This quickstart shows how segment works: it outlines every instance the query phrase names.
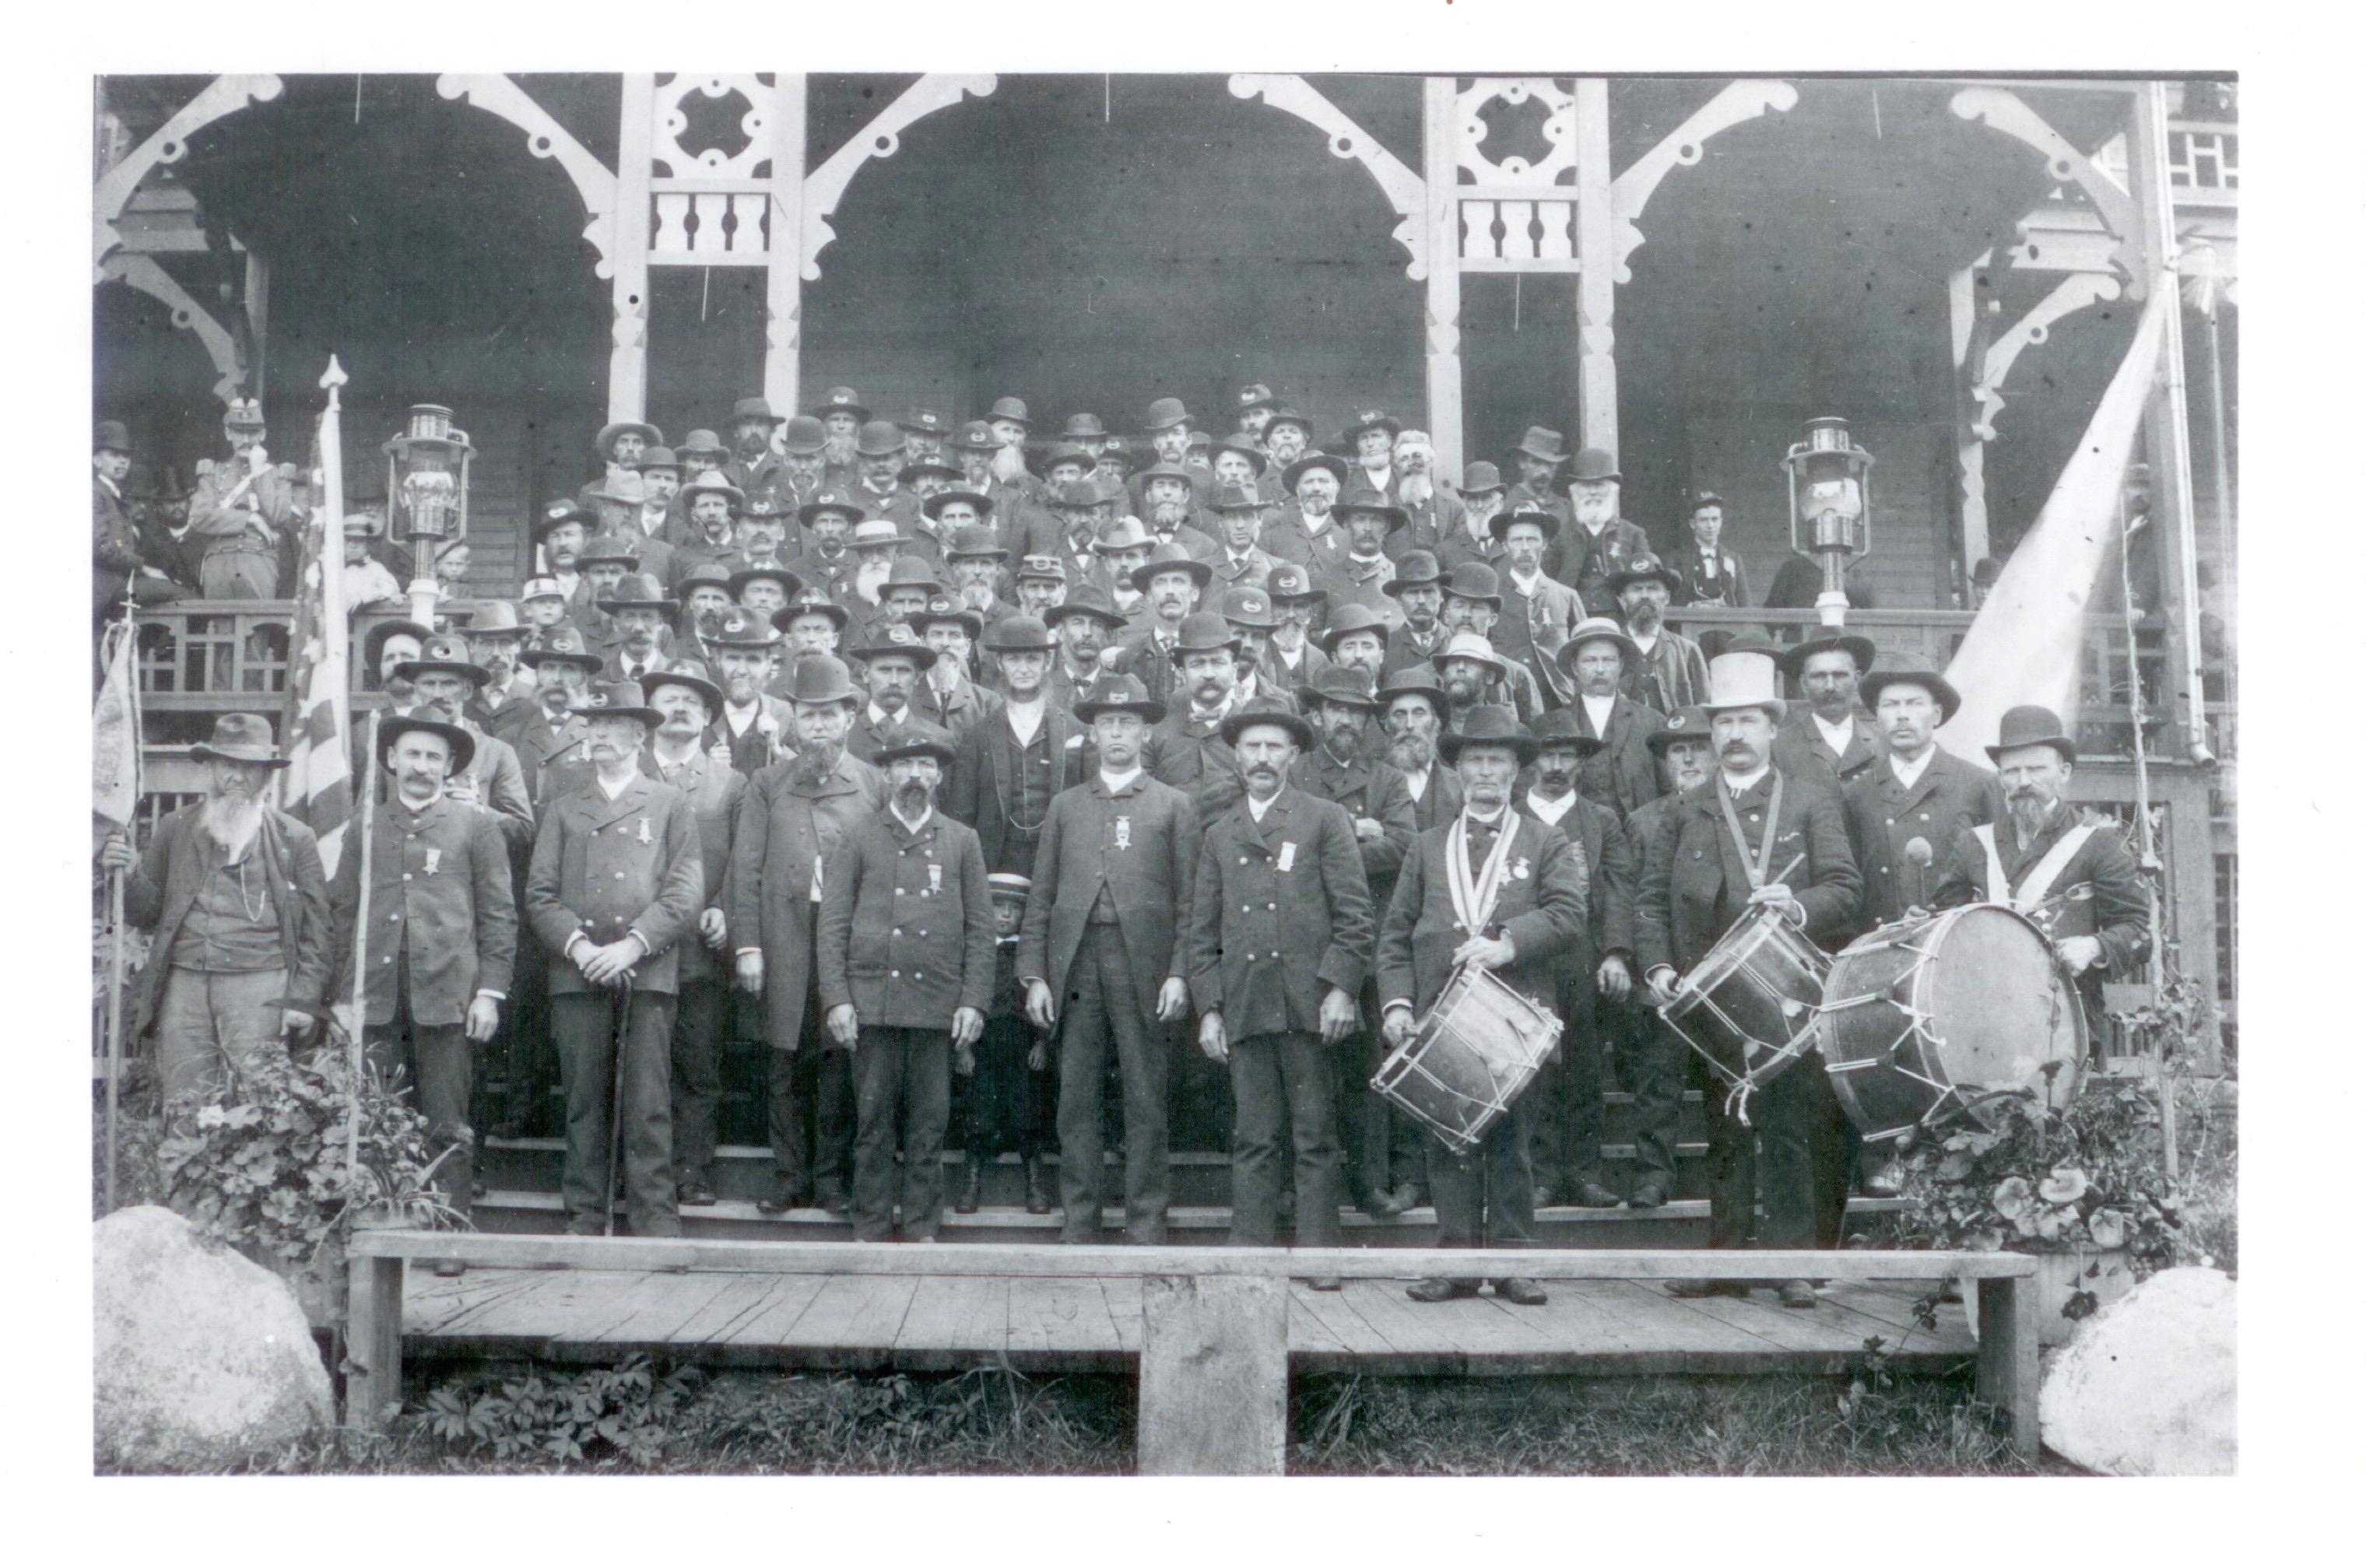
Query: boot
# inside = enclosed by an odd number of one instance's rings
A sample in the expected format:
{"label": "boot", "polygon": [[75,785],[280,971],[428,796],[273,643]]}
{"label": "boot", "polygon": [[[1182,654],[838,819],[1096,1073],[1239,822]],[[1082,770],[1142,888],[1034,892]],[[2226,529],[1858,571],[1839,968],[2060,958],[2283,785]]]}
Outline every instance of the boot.
{"label": "boot", "polygon": [[967,1214],[976,1213],[980,1205],[983,1171],[981,1159],[975,1155],[965,1155],[961,1180],[955,1194],[953,1206],[956,1213]]}
{"label": "boot", "polygon": [[1028,1156],[1024,1163],[1026,1187],[1025,1204],[1027,1212],[1031,1214],[1046,1214],[1053,1208],[1043,1159],[1040,1156]]}

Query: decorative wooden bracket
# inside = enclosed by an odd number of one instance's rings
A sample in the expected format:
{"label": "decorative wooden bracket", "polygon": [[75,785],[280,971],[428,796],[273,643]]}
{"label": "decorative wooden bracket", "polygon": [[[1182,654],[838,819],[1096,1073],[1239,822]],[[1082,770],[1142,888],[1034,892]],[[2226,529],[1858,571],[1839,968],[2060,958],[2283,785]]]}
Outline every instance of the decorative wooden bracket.
{"label": "decorative wooden bracket", "polygon": [[1982,442],[1996,440],[1995,420],[2005,405],[2000,389],[2019,356],[2026,349],[2046,342],[2053,324],[2064,317],[2095,304],[2120,298],[2124,290],[2120,280],[2102,273],[2080,273],[2063,278],[2040,303],[2010,327],[1998,333],[1989,348],[1970,390],[1977,409],[1971,429]]}
{"label": "decorative wooden bracket", "polygon": [[2074,183],[2081,189],[2116,241],[2112,254],[2132,299],[2142,299],[2147,283],[2139,244],[2139,220],[2132,195],[2008,88],[1980,86],[1963,89],[1950,99],[1950,110],[1960,118],[2019,141],[2038,152],[2046,162],[2049,175],[2056,181]]}
{"label": "decorative wooden bracket", "polygon": [[1406,275],[1414,281],[1426,278],[1432,259],[1427,254],[1424,181],[1300,75],[1236,73],[1227,79],[1230,92],[1245,101],[1261,96],[1272,107],[1295,117],[1324,132],[1333,155],[1359,162],[1378,183],[1398,218],[1391,236],[1408,254]]}
{"label": "decorative wooden bracket", "polygon": [[117,280],[169,306],[175,327],[193,332],[202,343],[220,375],[213,390],[226,403],[242,390],[246,370],[233,335],[151,256],[119,251],[100,264],[100,280]]}
{"label": "decorative wooden bracket", "polygon": [[819,279],[818,253],[837,236],[828,219],[834,213],[855,173],[869,160],[892,158],[900,149],[900,132],[925,116],[958,104],[967,96],[989,96],[999,82],[994,74],[930,73],[923,76],[875,116],[873,120],[806,178],[804,186],[804,255],[800,258],[802,276],[808,281]]}
{"label": "decorative wooden bracket", "polygon": [[1701,162],[1706,141],[1725,130],[1771,113],[1787,112],[1797,104],[1798,91],[1786,81],[1744,79],[1732,82],[1612,181],[1612,194],[1617,220],[1615,253],[1617,282],[1632,281],[1628,259],[1645,239],[1637,221],[1662,180],[1677,166],[1693,167]]}
{"label": "decorative wooden bracket", "polygon": [[595,276],[605,279],[614,276],[614,224],[619,220],[616,176],[505,73],[454,73],[439,75],[435,87],[441,97],[468,102],[511,123],[526,132],[528,151],[537,158],[557,160],[570,178],[584,203],[589,220],[582,234],[596,251]]}
{"label": "decorative wooden bracket", "polygon": [[221,74],[137,148],[103,173],[95,184],[93,265],[101,280],[108,276],[103,266],[123,243],[114,224],[145,176],[158,164],[177,163],[185,156],[189,138],[202,129],[254,103],[277,98],[285,85],[276,73]]}

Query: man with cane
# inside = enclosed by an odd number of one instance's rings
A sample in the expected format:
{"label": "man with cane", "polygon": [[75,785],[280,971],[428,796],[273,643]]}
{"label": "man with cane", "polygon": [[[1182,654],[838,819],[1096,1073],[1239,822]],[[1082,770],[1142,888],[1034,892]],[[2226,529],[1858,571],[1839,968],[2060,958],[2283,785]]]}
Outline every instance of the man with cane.
{"label": "man with cane", "polygon": [[561,1184],[569,1235],[603,1234],[612,1229],[617,1150],[621,1149],[626,1217],[636,1235],[680,1235],[671,1156],[670,1050],[678,981],[676,942],[691,931],[705,894],[699,828],[689,797],[639,770],[642,744],[664,719],[633,682],[594,686],[578,715],[585,720],[592,778],[551,801],[541,823],[525,886],[524,912],[550,958],[551,1018],[566,1104],[566,1148]]}

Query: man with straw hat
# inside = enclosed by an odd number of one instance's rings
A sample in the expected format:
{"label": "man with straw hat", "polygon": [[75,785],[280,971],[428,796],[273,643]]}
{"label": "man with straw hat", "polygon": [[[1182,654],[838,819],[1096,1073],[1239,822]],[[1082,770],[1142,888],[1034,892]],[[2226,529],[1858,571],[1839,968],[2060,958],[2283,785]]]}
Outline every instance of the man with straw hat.
{"label": "man with straw hat", "polygon": [[[1773,909],[1821,946],[1835,943],[1853,929],[1862,887],[1835,787],[1814,774],[1786,775],[1771,761],[1774,731],[1785,711],[1772,650],[1734,650],[1712,662],[1705,704],[1719,767],[1716,777],[1683,795],[1659,824],[1649,847],[1636,916],[1636,953],[1655,1001],[1663,1008],[1676,999],[1680,979],[1740,920],[1763,908]],[[1711,1247],[1827,1248],[1838,1246],[1846,1195],[1842,1115],[1825,1074],[1818,1064],[1793,1062],[1745,1098],[1711,1090]],[[1818,1300],[1808,1280],[1769,1280],[1784,1306],[1812,1310]],[[1676,1295],[1747,1294],[1746,1281],[1677,1280],[1668,1287]]]}

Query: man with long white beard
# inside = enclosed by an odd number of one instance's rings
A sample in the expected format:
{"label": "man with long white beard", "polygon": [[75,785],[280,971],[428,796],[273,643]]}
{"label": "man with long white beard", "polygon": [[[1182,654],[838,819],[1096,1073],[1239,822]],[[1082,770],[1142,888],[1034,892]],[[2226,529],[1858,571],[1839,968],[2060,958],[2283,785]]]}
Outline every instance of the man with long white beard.
{"label": "man with long white beard", "polygon": [[137,978],[129,1039],[136,1043],[153,1030],[157,1080],[164,1097],[205,1092],[310,1031],[304,1011],[271,1006],[280,998],[317,1009],[323,998],[332,952],[327,891],[314,834],[302,822],[263,803],[272,772],[288,765],[273,742],[269,723],[258,714],[225,714],[217,718],[211,738],[190,748],[189,757],[206,767],[205,798],[162,819],[145,853],[136,856],[121,831],[109,831],[101,847],[101,865],[125,871],[126,916],[135,927],[154,933],[151,954]]}
{"label": "man with long white beard", "polygon": [[1654,556],[1639,556],[1607,580],[1606,590],[1617,597],[1627,631],[1638,652],[1637,661],[1625,676],[1627,693],[1644,705],[1666,714],[1696,703],[1707,687],[1707,660],[1703,649],[1691,638],[1666,627],[1665,612],[1681,580]]}
{"label": "man with long white beard", "polygon": [[1283,484],[1294,500],[1277,519],[1267,523],[1258,544],[1274,560],[1303,564],[1321,581],[1336,572],[1351,549],[1345,529],[1337,525],[1334,508],[1349,474],[1346,463],[1336,457],[1317,453],[1294,461],[1284,472]]}
{"label": "man with long white beard", "polygon": [[1451,487],[1439,482],[1436,475],[1436,450],[1427,434],[1415,428],[1400,431],[1391,450],[1390,483],[1386,492],[1406,513],[1407,525],[1391,540],[1391,554],[1398,558],[1414,550],[1432,551],[1460,525],[1464,507]]}
{"label": "man with long white beard", "polygon": [[991,468],[997,480],[1019,489],[1031,499],[1041,496],[1042,484],[1030,470],[1026,461],[1026,442],[1032,424],[1025,402],[1017,397],[1006,396],[996,399],[985,420],[989,434],[1001,449],[993,455]]}
{"label": "man with long white beard", "polygon": [[1446,693],[1434,682],[1433,671],[1427,667],[1391,673],[1374,694],[1380,705],[1380,727],[1386,743],[1379,755],[1404,777],[1408,797],[1413,806],[1416,833],[1450,820],[1460,808],[1460,783],[1450,770],[1437,766],[1436,741],[1445,729],[1449,705]]}
{"label": "man with long white beard", "polygon": [[[873,518],[856,524],[848,543],[854,565],[847,580],[850,591],[842,602],[863,627],[881,614],[883,599],[907,541],[892,522]],[[925,561],[919,563],[924,573],[928,570]]]}
{"label": "man with long white beard", "polygon": [[937,794],[953,751],[941,742],[914,739],[881,754],[888,781],[887,805],[848,824],[823,872],[815,971],[829,1037],[852,1056],[856,1107],[852,1214],[855,1241],[882,1242],[897,1238],[913,1242],[935,1241],[942,1210],[942,1146],[949,1111],[951,1070],[970,1077],[995,982],[995,924],[985,862],[975,832],[936,808]]}
{"label": "man with long white beard", "polygon": [[1208,564],[1193,558],[1177,544],[1161,544],[1152,550],[1148,559],[1132,574],[1133,586],[1141,592],[1149,611],[1139,635],[1121,649],[1115,667],[1140,679],[1151,699],[1171,706],[1176,668],[1173,656],[1184,620],[1197,610],[1212,576]]}
{"label": "man with long white beard", "polygon": [[1578,452],[1562,484],[1569,496],[1572,524],[1561,536],[1562,556],[1552,575],[1579,592],[1589,615],[1616,615],[1618,602],[1607,581],[1636,559],[1652,553],[1647,535],[1640,527],[1618,515],[1620,476],[1614,459],[1605,450],[1590,447]]}
{"label": "man with long white beard", "polygon": [[1468,465],[1456,494],[1461,507],[1455,525],[1442,530],[1435,552],[1441,569],[1448,570],[1467,562],[1493,565],[1502,554],[1503,545],[1492,527],[1494,518],[1504,511],[1509,490],[1495,465],[1482,461]]}
{"label": "man with long white beard", "polygon": [[1262,435],[1269,464],[1258,479],[1260,492],[1270,507],[1282,508],[1293,493],[1283,479],[1286,470],[1307,453],[1313,432],[1311,421],[1293,408],[1284,406],[1274,411]]}
{"label": "man with long white beard", "polygon": [[619,1183],[609,1158],[613,1100],[627,1222],[636,1236],[680,1235],[672,1158],[670,1061],[679,977],[678,942],[693,934],[705,891],[699,828],[690,802],[680,791],[641,772],[642,747],[663,717],[631,682],[595,686],[582,709],[593,776],[552,803],[540,826],[522,901],[524,914],[549,959],[551,1023],[567,1110],[561,1186],[569,1235],[598,1235],[613,1231],[612,1196]]}
{"label": "man with long white beard", "polygon": [[851,388],[840,386],[828,389],[820,403],[808,412],[821,423],[824,436],[823,472],[825,485],[851,491],[861,478],[857,449],[861,426],[873,419],[873,413]]}
{"label": "man with long white beard", "polygon": [[1192,508],[1204,508],[1212,498],[1215,486],[1209,469],[1188,466],[1191,431],[1191,419],[1179,398],[1160,398],[1151,405],[1143,433],[1149,440],[1155,455],[1155,462],[1128,480],[1129,511],[1146,519],[1152,511],[1147,487],[1149,475],[1159,470],[1179,470],[1188,475],[1191,491],[1188,499]]}
{"label": "man with long white beard", "polygon": [[1382,591],[1396,602],[1398,619],[1389,633],[1380,665],[1384,676],[1427,662],[1443,644],[1448,634],[1439,618],[1444,601],[1443,580],[1436,558],[1428,550],[1412,550],[1398,560],[1394,576]]}
{"label": "man with long white beard", "polygon": [[1195,525],[1204,515],[1194,496],[1200,470],[1161,461],[1135,477],[1144,495],[1143,518],[1146,530],[1158,543],[1177,545],[1195,559],[1211,559],[1218,550],[1216,541],[1206,530]]}
{"label": "man with long white beard", "polygon": [[[1784,709],[1772,652],[1746,650],[1726,653],[1712,665],[1706,710],[1718,758],[1718,774],[1668,808],[1644,854],[1644,875],[1637,905],[1635,950],[1654,1002],[1663,1009],[1676,998],[1682,980],[1741,919],[1771,910],[1820,946],[1844,939],[1854,919],[1861,886],[1836,789],[1825,778],[1786,774],[1772,763],[1773,739]],[[1811,1061],[1774,1072],[1741,1105],[1720,1092],[1710,1093],[1710,1247],[1806,1250],[1837,1247],[1847,1196],[1841,1113],[1827,1074]],[[1747,1295],[1748,1280],[1680,1280],[1667,1286],[1677,1296]],[[1819,1302],[1809,1280],[1766,1280],[1786,1308],[1813,1309]]]}
{"label": "man with long white beard", "polygon": [[1576,627],[1559,655],[1564,679],[1575,692],[1568,706],[1578,721],[1580,735],[1603,741],[1603,749],[1585,757],[1577,787],[1588,798],[1627,818],[1661,792],[1660,774],[1647,740],[1663,716],[1634,701],[1623,690],[1625,671],[1635,659],[1634,644],[1615,620],[1590,617]]}
{"label": "man with long white beard", "polygon": [[772,667],[772,652],[782,640],[781,633],[759,618],[734,611],[717,628],[712,639],[722,697],[713,719],[712,737],[727,750],[733,770],[750,777],[782,758],[793,745],[792,716],[787,702],[766,692]]}
{"label": "man with long white beard", "polygon": [[[1380,929],[1377,963],[1384,1038],[1391,1049],[1406,1043],[1459,967],[1474,964],[1545,1009],[1555,1006],[1560,955],[1585,932],[1588,876],[1583,855],[1561,831],[1511,809],[1515,779],[1536,757],[1536,743],[1507,707],[1489,705],[1471,710],[1441,745],[1445,759],[1461,779],[1465,797],[1459,816],[1414,840]],[[1534,1094],[1523,1093],[1468,1155],[1433,1142],[1427,1156],[1442,1247],[1525,1247],[1534,1228],[1533,1174],[1529,1164]],[[1432,1276],[1406,1288],[1413,1300],[1432,1303],[1479,1293],[1478,1278]],[[1517,1305],[1542,1304],[1547,1293],[1530,1279],[1503,1276],[1492,1280],[1497,1299]]]}

